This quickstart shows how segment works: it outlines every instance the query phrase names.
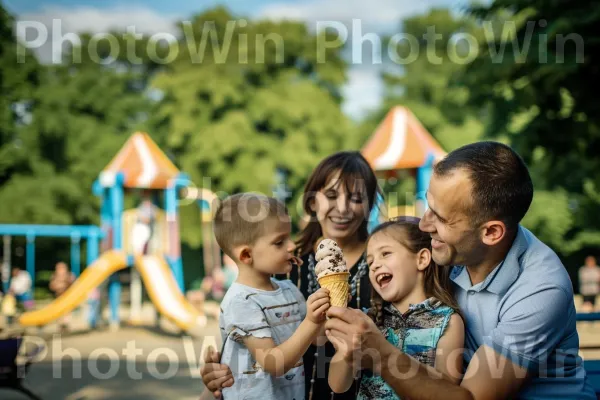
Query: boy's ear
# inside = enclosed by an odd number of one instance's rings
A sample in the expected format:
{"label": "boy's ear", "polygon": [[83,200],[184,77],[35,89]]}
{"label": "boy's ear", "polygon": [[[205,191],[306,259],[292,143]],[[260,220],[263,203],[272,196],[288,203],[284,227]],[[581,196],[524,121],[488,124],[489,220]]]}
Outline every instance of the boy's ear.
{"label": "boy's ear", "polygon": [[240,246],[234,248],[234,253],[239,261],[244,264],[249,265],[253,264],[252,263],[252,250],[249,246],[246,245]]}
{"label": "boy's ear", "polygon": [[430,251],[427,249],[422,249],[418,252],[417,257],[417,267],[419,271],[424,271],[430,264],[432,256]]}

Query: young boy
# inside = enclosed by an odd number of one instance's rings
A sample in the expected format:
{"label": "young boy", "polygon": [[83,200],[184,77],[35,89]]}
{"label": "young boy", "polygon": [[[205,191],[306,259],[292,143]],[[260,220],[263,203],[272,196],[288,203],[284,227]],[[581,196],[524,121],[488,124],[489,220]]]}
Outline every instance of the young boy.
{"label": "young boy", "polygon": [[295,246],[291,238],[291,222],[285,206],[275,199],[250,193],[232,195],[225,199],[217,210],[214,221],[214,229],[216,240],[225,253],[234,260],[239,270],[237,279],[228,290],[221,304],[220,326],[223,343],[221,363],[230,366],[234,380],[233,386],[221,390],[225,400],[240,399],[304,399],[304,371],[302,361],[303,355],[320,334],[325,320],[325,313],[329,306],[329,298],[327,289],[320,289],[305,301],[303,295],[291,281],[276,281],[270,276],[289,272],[296,260],[293,254]]}

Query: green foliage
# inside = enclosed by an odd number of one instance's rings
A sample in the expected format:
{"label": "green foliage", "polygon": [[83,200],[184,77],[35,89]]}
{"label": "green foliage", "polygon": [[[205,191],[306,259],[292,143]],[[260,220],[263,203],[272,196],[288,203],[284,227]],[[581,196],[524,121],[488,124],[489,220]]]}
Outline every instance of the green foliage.
{"label": "green foliage", "polygon": [[[315,54],[317,37],[309,32],[304,24],[291,22],[250,21],[245,25],[221,8],[196,16],[191,25],[182,26],[179,57],[156,75],[151,85],[165,95],[151,119],[156,130],[168,137],[167,146],[176,157],[181,169],[189,173],[194,184],[229,194],[244,191],[258,191],[270,195],[276,182],[275,175],[277,169],[285,171],[292,202],[291,211],[296,214],[296,204],[307,176],[322,157],[342,149],[357,149],[358,143],[353,127],[340,110],[339,85],[345,81],[345,66],[337,50],[330,50],[326,63],[318,63]],[[200,241],[200,233],[196,225],[184,222],[183,237],[191,245]],[[280,47],[273,41],[262,42],[261,37],[282,37],[285,45]],[[202,44],[209,34],[216,38],[217,45]]]}
{"label": "green foliage", "polygon": [[598,172],[600,168],[600,111],[595,91],[590,85],[600,79],[596,58],[600,50],[600,35],[597,27],[600,22],[600,12],[596,4],[589,1],[565,3],[561,2],[510,0],[495,0],[491,5],[474,8],[473,14],[482,21],[486,31],[486,40],[480,50],[479,57],[468,68],[463,80],[471,89],[471,105],[485,104],[490,118],[485,130],[488,136],[505,136],[530,166],[538,194],[526,221],[533,227],[536,234],[546,239],[563,254],[596,248],[600,243],[597,188],[600,184]]}

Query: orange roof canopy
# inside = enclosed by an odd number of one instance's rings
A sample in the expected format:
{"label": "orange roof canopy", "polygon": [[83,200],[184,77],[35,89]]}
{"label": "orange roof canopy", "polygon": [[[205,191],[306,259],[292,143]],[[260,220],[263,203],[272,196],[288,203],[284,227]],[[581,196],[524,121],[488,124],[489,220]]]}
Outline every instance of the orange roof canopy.
{"label": "orange roof canopy", "polygon": [[379,171],[403,169],[412,169],[424,166],[431,155],[436,161],[447,154],[407,107],[397,106],[390,110],[361,151],[363,155],[369,162],[375,171]]}
{"label": "orange roof canopy", "polygon": [[141,132],[136,132],[127,141],[103,171],[102,174],[109,174],[124,173],[125,178],[123,187],[132,188],[163,189],[167,188],[169,180],[176,178],[179,174],[179,170],[163,152],[147,133]]}

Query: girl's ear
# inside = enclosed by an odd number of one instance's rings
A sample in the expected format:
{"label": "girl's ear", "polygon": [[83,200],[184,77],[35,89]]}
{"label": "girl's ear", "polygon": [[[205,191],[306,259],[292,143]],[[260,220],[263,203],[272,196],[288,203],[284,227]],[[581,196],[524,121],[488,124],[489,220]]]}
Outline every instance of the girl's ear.
{"label": "girl's ear", "polygon": [[246,245],[245,246],[241,246],[237,247],[234,249],[234,253],[240,261],[241,262],[247,265],[252,265],[252,251],[250,247]]}
{"label": "girl's ear", "polygon": [[432,257],[431,253],[429,249],[423,248],[417,254],[417,267],[419,271],[423,271],[428,268],[431,262]]}

